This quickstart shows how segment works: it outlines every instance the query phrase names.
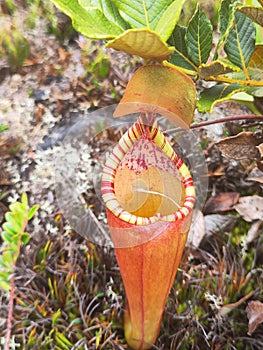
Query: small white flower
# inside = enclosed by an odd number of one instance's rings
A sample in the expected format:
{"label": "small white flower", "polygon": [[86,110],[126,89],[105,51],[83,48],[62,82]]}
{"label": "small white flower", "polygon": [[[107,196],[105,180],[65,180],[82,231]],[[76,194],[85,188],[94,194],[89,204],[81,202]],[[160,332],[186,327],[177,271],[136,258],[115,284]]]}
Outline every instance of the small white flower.
{"label": "small white flower", "polygon": [[54,234],[58,232],[58,228],[49,223],[47,223],[46,226],[46,230],[52,234]]}
{"label": "small white flower", "polygon": [[12,203],[17,201],[21,198],[20,197],[18,193],[13,191],[12,195],[7,198],[8,202]]}

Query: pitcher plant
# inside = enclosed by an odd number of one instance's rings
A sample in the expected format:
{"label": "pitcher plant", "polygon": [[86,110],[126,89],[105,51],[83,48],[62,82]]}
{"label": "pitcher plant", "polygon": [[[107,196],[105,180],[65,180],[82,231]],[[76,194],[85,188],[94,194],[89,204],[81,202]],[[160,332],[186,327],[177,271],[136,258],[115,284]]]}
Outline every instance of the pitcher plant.
{"label": "pitcher plant", "polygon": [[124,96],[115,112],[115,116],[139,112],[139,118],[122,137],[107,160],[103,171],[101,186],[103,199],[106,205],[108,223],[118,263],[124,284],[127,298],[127,308],[124,319],[124,327],[126,340],[132,349],[150,349],[155,342],[159,333],[163,311],[178,268],[186,241],[191,222],[192,212],[195,200],[195,190],[191,175],[187,167],[174,151],[171,145],[158,126],[155,115],[159,113],[187,128],[192,119],[195,99],[195,89],[191,85],[183,99],[178,99],[181,95],[180,88],[184,90],[184,83],[189,87],[189,78],[177,70],[161,65],[145,65],[136,72],[128,84]]}

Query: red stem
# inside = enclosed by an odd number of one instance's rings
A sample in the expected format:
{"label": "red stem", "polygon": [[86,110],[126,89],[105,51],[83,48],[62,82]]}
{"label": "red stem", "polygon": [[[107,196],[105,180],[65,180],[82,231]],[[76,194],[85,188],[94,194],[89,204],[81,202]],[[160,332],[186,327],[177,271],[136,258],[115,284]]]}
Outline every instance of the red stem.
{"label": "red stem", "polygon": [[195,123],[191,125],[190,126],[191,129],[197,128],[209,125],[220,123],[228,122],[233,121],[250,119],[255,120],[262,120],[263,122],[263,115],[249,115],[245,116],[236,116],[220,118],[220,119],[206,121],[198,123]]}
{"label": "red stem", "polygon": [[[263,115],[250,115],[238,116],[240,115],[236,116],[226,117],[222,118],[213,120],[209,120],[197,123],[192,124],[190,125],[190,129],[193,129],[202,127],[214,124],[222,123],[226,122],[230,122],[240,120],[262,120],[263,122]],[[178,131],[181,128],[173,128],[166,131],[164,132],[168,134],[170,134],[169,133]]]}
{"label": "red stem", "polygon": [[14,274],[11,278],[11,286],[9,304],[9,308],[7,324],[6,342],[5,346],[5,350],[9,350],[12,331],[12,322],[14,305],[15,291],[15,279]]}

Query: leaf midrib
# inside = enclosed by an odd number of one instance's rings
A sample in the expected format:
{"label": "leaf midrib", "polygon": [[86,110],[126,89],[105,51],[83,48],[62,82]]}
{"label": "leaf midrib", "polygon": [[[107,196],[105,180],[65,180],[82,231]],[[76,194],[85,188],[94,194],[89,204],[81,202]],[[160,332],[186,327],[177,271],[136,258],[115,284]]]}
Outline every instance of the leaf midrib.
{"label": "leaf midrib", "polygon": [[246,79],[249,80],[249,77],[245,61],[241,45],[241,40],[243,39],[239,37],[238,26],[237,22],[235,25],[235,29],[237,41],[238,49],[241,60],[242,65]]}
{"label": "leaf midrib", "polygon": [[146,25],[148,29],[150,29],[149,20],[147,11],[146,4],[145,0],[142,0],[144,10]]}

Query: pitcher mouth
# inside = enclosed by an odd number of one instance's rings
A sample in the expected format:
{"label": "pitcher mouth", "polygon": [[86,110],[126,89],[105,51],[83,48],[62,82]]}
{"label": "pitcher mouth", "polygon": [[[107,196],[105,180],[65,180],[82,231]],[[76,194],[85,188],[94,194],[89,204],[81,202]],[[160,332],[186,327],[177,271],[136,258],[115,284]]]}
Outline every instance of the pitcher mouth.
{"label": "pitcher mouth", "polygon": [[[115,147],[106,162],[102,173],[101,190],[103,199],[108,210],[109,210],[117,217],[125,222],[139,226],[152,224],[158,221],[169,222],[173,222],[181,220],[190,214],[194,206],[195,200],[195,190],[193,181],[189,170],[182,160],[174,151],[155,121],[152,126],[148,126],[143,123],[140,117],[137,122],[131,126],[127,132],[122,137],[119,142]],[[124,209],[120,202],[117,199],[114,188],[114,183],[116,172],[120,163],[129,149],[144,135],[147,129],[149,139],[157,146],[171,159],[178,171],[183,187],[185,196],[183,204],[174,213],[167,215],[163,215],[159,213],[149,217],[137,216]]]}

